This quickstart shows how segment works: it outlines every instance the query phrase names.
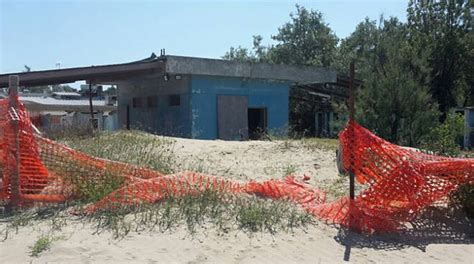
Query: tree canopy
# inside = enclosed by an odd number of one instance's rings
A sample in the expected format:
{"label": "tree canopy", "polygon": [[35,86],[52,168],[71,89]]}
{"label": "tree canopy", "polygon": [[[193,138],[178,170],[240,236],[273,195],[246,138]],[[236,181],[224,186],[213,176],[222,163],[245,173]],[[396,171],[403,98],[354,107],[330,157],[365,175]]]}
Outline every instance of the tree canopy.
{"label": "tree canopy", "polygon": [[278,64],[317,66],[329,67],[333,64],[336,54],[336,46],[339,40],[329,27],[324,21],[322,13],[314,10],[308,10],[302,6],[296,5],[296,13],[290,13],[291,21],[285,24],[278,29],[278,34],[270,38],[276,43],[267,47],[262,45],[263,36],[257,35],[253,37],[253,45],[252,50],[240,47],[236,48],[232,47],[223,57],[225,59],[254,62],[264,62]]}
{"label": "tree canopy", "polygon": [[356,76],[365,83],[358,96],[357,115],[358,121],[381,136],[393,142],[414,146],[421,146],[425,139],[444,122],[453,108],[457,107],[474,106],[474,38],[472,31],[470,4],[468,0],[410,0],[407,4],[407,23],[392,17],[385,19],[382,15],[378,21],[366,18],[357,25],[353,33],[343,39],[339,39],[324,20],[323,14],[316,10],[309,10],[297,4],[295,12],[290,14],[290,21],[277,28],[277,35],[271,36],[272,42],[269,46],[262,46],[263,37],[259,35],[254,36],[252,48],[233,47],[224,55],[224,59],[243,61],[330,67],[346,75],[350,61],[356,61]]}

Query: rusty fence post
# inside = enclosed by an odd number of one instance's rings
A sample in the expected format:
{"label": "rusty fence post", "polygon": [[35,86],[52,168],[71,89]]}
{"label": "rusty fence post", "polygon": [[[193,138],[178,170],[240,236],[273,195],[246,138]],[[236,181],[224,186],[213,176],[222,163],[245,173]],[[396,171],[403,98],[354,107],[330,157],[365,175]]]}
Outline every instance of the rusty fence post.
{"label": "rusty fence post", "polygon": [[354,201],[355,197],[355,183],[354,162],[354,158],[355,158],[354,154],[355,136],[354,129],[351,122],[354,122],[355,116],[355,89],[354,85],[355,69],[354,60],[350,64],[350,69],[349,92],[350,96],[349,97],[349,115],[350,113],[349,119],[351,123],[349,127],[349,145],[348,143],[349,151],[349,159],[350,163],[349,174],[349,200],[350,198],[349,205],[349,229],[356,228],[354,220],[355,215],[355,205]]}
{"label": "rusty fence post", "polygon": [[[349,112],[350,116],[349,117],[350,121],[354,121],[355,115],[355,89],[354,85],[355,69],[355,63],[352,61],[350,64],[350,69],[349,92],[350,93],[349,100]],[[350,186],[349,195],[351,200],[354,200],[355,196],[355,182],[354,169],[353,171],[354,163],[353,165],[354,159],[353,147],[354,141],[354,132],[352,127],[351,126],[350,133],[350,141],[349,139],[350,154],[349,159],[351,164],[349,170],[350,182]]]}
{"label": "rusty fence post", "polygon": [[12,139],[14,148],[11,148],[11,144],[7,154],[14,158],[15,162],[15,166],[11,168],[10,175],[10,181],[11,195],[10,200],[8,206],[9,211],[19,206],[20,202],[20,138],[19,118],[18,103],[18,97],[19,75],[10,75],[9,78],[9,114],[10,116],[13,135]]}
{"label": "rusty fence post", "polygon": [[94,112],[93,107],[92,94],[93,90],[92,89],[93,84],[91,80],[89,80],[89,105],[91,118],[91,122],[92,124],[92,119],[94,119]]}

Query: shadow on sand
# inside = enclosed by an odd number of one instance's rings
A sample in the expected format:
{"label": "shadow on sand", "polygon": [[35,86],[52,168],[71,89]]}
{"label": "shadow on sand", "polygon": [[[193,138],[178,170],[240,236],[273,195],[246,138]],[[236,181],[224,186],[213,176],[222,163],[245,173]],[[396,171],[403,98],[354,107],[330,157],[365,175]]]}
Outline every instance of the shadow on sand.
{"label": "shadow on sand", "polygon": [[424,213],[415,220],[407,224],[405,228],[396,233],[386,234],[374,234],[368,235],[354,232],[340,228],[335,240],[346,247],[344,258],[345,262],[350,260],[351,248],[370,248],[384,250],[397,250],[410,247],[415,247],[425,252],[427,246],[431,244],[474,244],[474,219],[468,219],[462,211],[458,208],[452,209],[431,207],[426,209]]}

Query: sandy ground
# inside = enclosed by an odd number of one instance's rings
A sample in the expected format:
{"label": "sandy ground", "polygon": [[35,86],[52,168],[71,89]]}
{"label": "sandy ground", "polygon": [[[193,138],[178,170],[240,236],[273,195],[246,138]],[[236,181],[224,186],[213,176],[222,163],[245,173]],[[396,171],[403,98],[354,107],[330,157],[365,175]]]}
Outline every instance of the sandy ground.
{"label": "sandy ground", "polygon": [[280,178],[285,176],[288,171],[293,172],[298,175],[308,174],[312,176],[313,183],[318,183],[333,179],[337,177],[337,170],[335,161],[336,155],[335,151],[307,148],[299,141],[246,141],[242,142],[234,141],[225,141],[217,140],[211,141],[182,139],[178,139],[175,144],[175,152],[180,159],[180,169],[198,170],[213,174],[241,180],[262,180],[272,178]]}
{"label": "sandy ground", "polygon": [[408,246],[396,243],[386,245],[381,244],[373,245],[371,239],[355,238],[351,246],[346,246],[339,243],[338,231],[334,228],[321,224],[309,228],[306,232],[298,231],[293,234],[278,234],[274,236],[267,234],[257,234],[254,238],[242,233],[231,233],[221,236],[212,231],[200,232],[194,237],[189,237],[184,230],[177,230],[171,234],[167,233],[134,233],[121,240],[113,240],[109,234],[92,235],[94,230],[80,223],[70,223],[62,230],[60,239],[52,243],[51,249],[43,253],[38,257],[32,257],[28,256],[29,248],[40,233],[47,232],[48,228],[39,225],[22,229],[11,238],[1,244],[0,263],[161,263],[344,263],[346,258],[350,263],[472,263],[473,259],[474,249],[472,244],[452,244],[445,242],[441,244],[434,242],[426,246],[416,245]]}
{"label": "sandy ground", "polygon": [[[367,237],[357,234],[346,234],[334,227],[321,223],[308,227],[307,231],[297,230],[293,233],[279,233],[275,235],[257,233],[253,238],[241,232],[233,231],[222,236],[211,229],[202,229],[193,237],[189,237],[184,228],[168,233],[152,232],[132,233],[121,240],[115,240],[110,233],[94,234],[94,230],[91,226],[71,217],[61,232],[55,232],[52,236],[58,238],[52,244],[50,249],[44,252],[38,257],[29,257],[30,248],[39,237],[49,232],[49,226],[44,222],[35,222],[13,234],[6,241],[0,242],[0,263],[273,263],[449,263],[474,263],[473,231],[468,224],[444,216],[442,223],[422,223],[424,231],[377,237]],[[179,168],[191,169],[242,180],[254,179],[281,178],[288,172],[293,172],[298,175],[312,175],[310,184],[321,187],[330,185],[337,177],[334,151],[305,148],[302,144],[289,141],[264,141],[242,142],[208,141],[177,139],[175,146],[175,151],[180,160]],[[5,223],[0,223],[0,229],[5,227]]]}

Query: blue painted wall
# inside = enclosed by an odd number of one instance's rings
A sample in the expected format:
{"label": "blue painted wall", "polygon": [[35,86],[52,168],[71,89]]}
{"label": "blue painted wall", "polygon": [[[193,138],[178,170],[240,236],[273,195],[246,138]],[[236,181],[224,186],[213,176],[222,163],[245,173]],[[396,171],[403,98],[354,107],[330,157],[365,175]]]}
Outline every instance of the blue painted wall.
{"label": "blue painted wall", "polygon": [[[189,76],[184,76],[180,79],[171,78],[164,82],[163,78],[143,79],[133,80],[119,84],[118,95],[118,119],[120,128],[125,128],[126,124],[126,109],[128,104],[130,107],[130,125],[132,129],[137,129],[160,135],[164,135],[184,137],[191,137],[191,131],[190,86]],[[170,106],[169,101],[169,95],[180,95],[180,106]],[[133,98],[140,98],[142,102],[140,107],[133,107]],[[154,107],[149,107],[148,102],[148,98],[154,99]]]}
{"label": "blue painted wall", "polygon": [[290,82],[286,82],[257,79],[249,79],[222,77],[192,75],[191,79],[190,92],[192,137],[200,139],[214,139],[218,138],[217,120],[217,95],[230,95],[247,96],[248,100],[248,107],[266,107],[268,118],[267,123],[269,132],[275,134],[286,135],[287,131],[289,111],[288,103]]}
{"label": "blue painted wall", "polygon": [[189,94],[180,94],[180,106],[169,106],[169,95],[157,95],[157,107],[151,108],[147,108],[147,101],[146,97],[143,97],[143,107],[133,108],[131,99],[130,102],[130,111],[131,127],[134,129],[140,129],[152,133],[162,135],[184,137],[191,137],[190,102],[190,98]]}

